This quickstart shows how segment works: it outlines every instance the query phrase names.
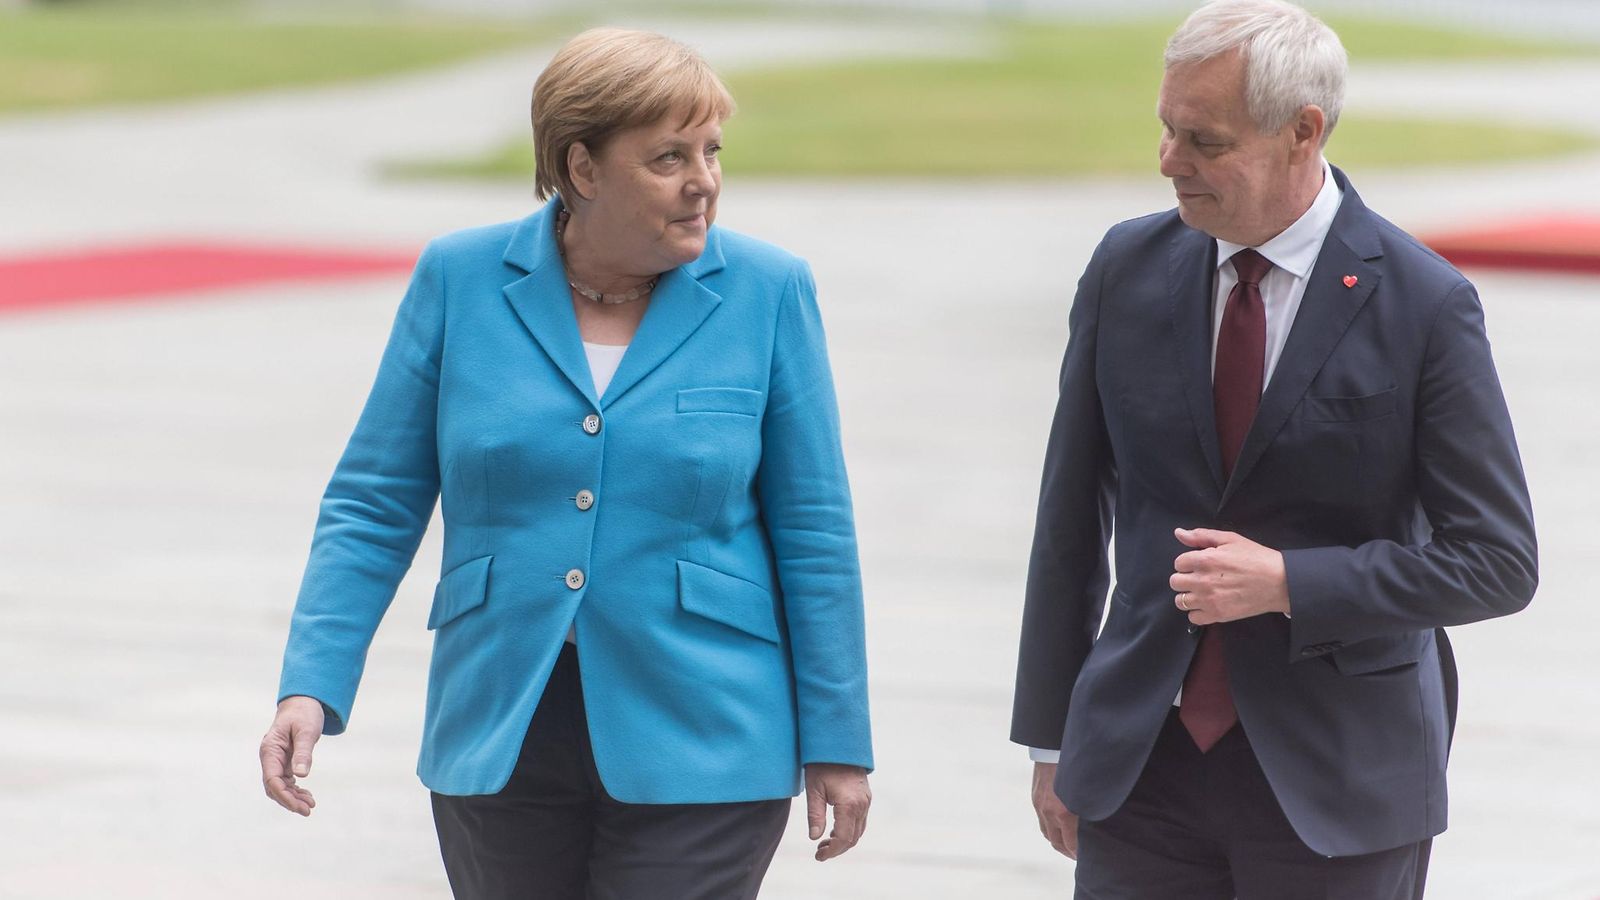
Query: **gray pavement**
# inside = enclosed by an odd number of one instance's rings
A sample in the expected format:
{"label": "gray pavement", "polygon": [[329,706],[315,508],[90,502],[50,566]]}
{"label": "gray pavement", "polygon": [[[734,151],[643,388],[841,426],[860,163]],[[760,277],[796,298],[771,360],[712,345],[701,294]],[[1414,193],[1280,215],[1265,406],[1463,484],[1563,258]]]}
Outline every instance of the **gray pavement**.
{"label": "gray pavement", "polygon": [[[279,655],[320,492],[365,393],[404,278],[282,286],[0,317],[0,730],[0,898],[446,897],[415,765],[429,640],[423,624],[439,556],[431,534],[374,645],[349,734],[322,743],[311,784],[323,804],[308,821],[283,813],[260,795],[253,748],[269,718]],[[1099,233],[1118,219],[1170,205],[1159,178],[989,184],[747,181],[730,172],[721,221],[794,249],[815,264],[837,372],[862,541],[879,765],[871,830],[863,846],[827,866],[810,862],[798,817],[767,881],[769,898],[1057,898],[1069,895],[1070,867],[1039,838],[1027,802],[1028,763],[1005,739],[1025,559],[1040,461],[1072,287]],[[372,160],[481,146],[518,127],[538,53],[383,83],[144,110],[42,117],[0,124],[0,252],[81,242],[190,235],[407,246],[445,229],[524,214],[531,203],[524,188],[386,184],[369,174]],[[1600,740],[1590,641],[1600,618],[1579,580],[1596,557],[1584,526],[1600,496],[1593,460],[1600,449],[1597,280],[1475,272],[1524,451],[1541,528],[1544,583],[1528,613],[1454,632],[1464,674],[1461,725],[1452,771],[1452,827],[1436,848],[1431,898],[1593,900],[1600,892],[1600,785],[1587,754]],[[1370,205],[1419,230],[1516,212],[1600,206],[1600,157],[1423,173],[1351,173]],[[732,25],[717,25],[730,48],[747,43]]]}

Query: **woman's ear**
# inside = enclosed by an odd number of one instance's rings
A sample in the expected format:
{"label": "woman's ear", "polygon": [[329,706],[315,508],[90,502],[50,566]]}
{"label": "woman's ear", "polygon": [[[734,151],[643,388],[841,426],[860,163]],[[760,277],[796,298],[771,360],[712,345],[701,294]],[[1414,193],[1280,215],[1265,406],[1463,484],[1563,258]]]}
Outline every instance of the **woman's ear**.
{"label": "woman's ear", "polygon": [[583,142],[575,142],[568,147],[567,156],[568,177],[574,189],[583,200],[592,200],[596,194],[597,184],[596,178],[597,172],[596,162],[588,147]]}

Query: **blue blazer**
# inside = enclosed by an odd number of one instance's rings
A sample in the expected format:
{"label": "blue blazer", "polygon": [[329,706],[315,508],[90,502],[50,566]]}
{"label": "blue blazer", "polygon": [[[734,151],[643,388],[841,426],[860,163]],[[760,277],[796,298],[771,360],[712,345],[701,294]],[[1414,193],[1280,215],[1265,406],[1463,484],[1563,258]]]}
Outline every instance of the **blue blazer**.
{"label": "blue blazer", "polygon": [[[630,803],[712,803],[787,797],[797,793],[802,763],[827,762],[871,767],[861,585],[836,404],[812,277],[805,262],[775,247],[714,226],[701,258],[662,275],[646,314],[603,399],[595,394],[554,239],[556,200],[523,221],[467,230],[434,240],[425,248],[398,313],[372,392],[325,495],[289,636],[279,694],[316,697],[328,708],[327,734],[345,730],[369,644],[440,498],[444,528],[443,568],[427,624],[435,633],[418,775],[435,792],[459,795],[494,793],[505,785],[569,626],[574,625],[595,762],[608,793]],[[574,502],[581,490],[593,493],[588,509]]]}
{"label": "blue blazer", "polygon": [[[1341,171],[1334,174],[1345,194],[1230,479],[1224,480],[1212,408],[1211,313],[1216,244],[1170,211],[1114,226],[1098,247],[1079,284],[1046,461],[1028,581],[1012,738],[1033,747],[1063,747],[1056,788],[1068,808],[1093,821],[1120,808],[1143,767],[1192,658],[1198,635],[1174,604],[1168,579],[1183,548],[1172,532],[1178,526],[1229,529],[1284,553],[1293,618],[1269,614],[1220,625],[1236,711],[1277,798],[1299,836],[1317,853],[1354,856],[1413,843],[1445,830],[1445,766],[1455,711],[1455,669],[1443,628],[1518,611],[1530,601],[1538,578],[1533,520],[1512,426],[1492,362],[1479,300],[1471,284],[1449,264],[1367,208]],[[1107,541],[1114,522],[1116,587],[1106,611]]]}

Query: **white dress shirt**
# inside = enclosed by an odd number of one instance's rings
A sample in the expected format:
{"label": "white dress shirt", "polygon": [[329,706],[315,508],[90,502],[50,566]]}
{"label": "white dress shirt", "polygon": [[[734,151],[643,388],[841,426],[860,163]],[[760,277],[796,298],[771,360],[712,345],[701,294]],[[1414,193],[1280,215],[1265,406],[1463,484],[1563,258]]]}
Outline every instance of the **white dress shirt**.
{"label": "white dress shirt", "polygon": [[[1330,165],[1323,159],[1323,183],[1314,201],[1304,214],[1281,233],[1254,249],[1274,265],[1259,284],[1266,314],[1266,345],[1263,391],[1270,382],[1305,293],[1309,277],[1342,201],[1342,192],[1333,177]],[[1212,310],[1212,370],[1214,374],[1217,342],[1228,297],[1239,280],[1230,258],[1247,246],[1217,239],[1217,268],[1214,283]],[[1030,748],[1030,758],[1036,762],[1058,763],[1059,749]],[[1181,699],[1181,690],[1173,705]]]}

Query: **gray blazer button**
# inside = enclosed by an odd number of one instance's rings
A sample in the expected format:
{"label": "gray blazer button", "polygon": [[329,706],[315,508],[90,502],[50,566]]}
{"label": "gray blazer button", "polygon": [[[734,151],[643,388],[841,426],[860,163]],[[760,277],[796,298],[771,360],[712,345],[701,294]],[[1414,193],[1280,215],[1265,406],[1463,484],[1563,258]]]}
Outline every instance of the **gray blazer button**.
{"label": "gray blazer button", "polygon": [[572,569],[567,574],[565,578],[565,582],[568,587],[573,590],[577,590],[582,588],[585,582],[585,577],[583,571],[576,569]]}
{"label": "gray blazer button", "polygon": [[599,416],[594,414],[587,415],[582,423],[582,427],[585,432],[590,435],[596,435],[601,429],[601,420]]}
{"label": "gray blazer button", "polygon": [[592,492],[588,490],[580,490],[575,498],[575,504],[579,510],[589,510],[594,504],[595,498]]}

